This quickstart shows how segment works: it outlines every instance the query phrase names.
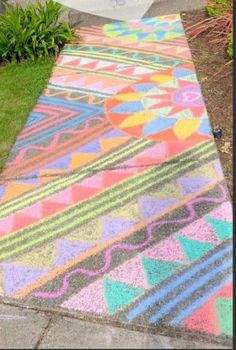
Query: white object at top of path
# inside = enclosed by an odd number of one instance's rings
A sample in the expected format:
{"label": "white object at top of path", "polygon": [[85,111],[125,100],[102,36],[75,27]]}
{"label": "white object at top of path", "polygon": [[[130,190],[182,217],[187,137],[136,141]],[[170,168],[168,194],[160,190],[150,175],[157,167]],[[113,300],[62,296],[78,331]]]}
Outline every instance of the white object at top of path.
{"label": "white object at top of path", "polygon": [[139,19],[143,17],[143,16],[150,7],[155,0],[54,0],[65,6],[79,11],[84,12],[103,17],[105,17],[117,20],[126,20]]}

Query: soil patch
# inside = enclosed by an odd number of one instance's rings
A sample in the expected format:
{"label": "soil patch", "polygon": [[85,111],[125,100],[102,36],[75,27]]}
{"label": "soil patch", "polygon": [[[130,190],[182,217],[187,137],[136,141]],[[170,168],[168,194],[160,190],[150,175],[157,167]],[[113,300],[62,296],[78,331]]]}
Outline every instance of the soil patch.
{"label": "soil patch", "polygon": [[[189,43],[193,57],[193,59],[197,72],[198,78],[201,84],[203,96],[205,100],[206,106],[211,122],[213,128],[220,127],[223,132],[222,138],[216,140],[217,147],[231,197],[233,189],[232,181],[233,175],[232,162],[233,136],[232,138],[233,130],[232,84],[232,72],[233,74],[232,64],[224,66],[230,60],[225,51],[221,46],[215,43],[212,43],[212,39],[206,33],[193,40],[189,40]],[[181,15],[185,29],[197,22],[202,20],[207,17],[206,10],[194,10],[194,11],[183,13]]]}

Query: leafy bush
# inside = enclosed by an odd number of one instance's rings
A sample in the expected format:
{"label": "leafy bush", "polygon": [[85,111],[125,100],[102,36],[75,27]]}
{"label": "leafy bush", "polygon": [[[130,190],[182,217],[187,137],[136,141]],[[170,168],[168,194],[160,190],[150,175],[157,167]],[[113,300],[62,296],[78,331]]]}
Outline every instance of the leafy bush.
{"label": "leafy bush", "polygon": [[59,22],[59,17],[64,10],[61,5],[51,0],[46,0],[45,5],[38,0],[34,3],[28,3],[24,9],[18,5],[15,7],[10,7],[9,5],[5,5],[6,9],[5,13],[0,15],[0,60],[5,61],[14,61],[18,62],[25,59],[29,59],[33,61],[45,57],[57,55],[61,48],[67,40],[71,40],[73,38],[73,34],[68,24]]}
{"label": "leafy bush", "polygon": [[228,55],[232,60],[233,56],[233,37],[232,32],[229,38],[229,42],[227,52]]}
{"label": "leafy bush", "polygon": [[225,10],[229,9],[232,3],[232,0],[211,0],[208,5],[207,8],[208,15],[212,17],[222,16],[225,12]]}
{"label": "leafy bush", "polygon": [[[208,35],[212,40],[209,42],[217,42],[219,46],[224,47],[228,54],[231,53],[231,47],[233,49],[233,44],[230,43],[230,38],[232,37],[233,19],[233,9],[232,0],[208,0],[208,10],[210,6],[213,12],[211,12],[211,16],[193,25],[187,29],[189,35],[191,40],[195,39],[195,38],[204,33],[208,33]],[[216,11],[220,11],[220,13]]]}

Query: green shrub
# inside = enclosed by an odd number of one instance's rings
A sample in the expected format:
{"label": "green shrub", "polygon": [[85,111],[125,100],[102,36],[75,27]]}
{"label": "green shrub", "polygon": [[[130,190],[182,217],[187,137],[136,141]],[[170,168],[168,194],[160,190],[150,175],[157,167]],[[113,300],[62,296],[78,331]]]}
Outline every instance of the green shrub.
{"label": "green shrub", "polygon": [[63,11],[62,6],[52,0],[46,0],[46,4],[43,4],[38,0],[36,2],[27,4],[25,8],[19,6],[13,7],[6,5],[6,12],[0,15],[0,60],[5,61],[14,61],[18,62],[27,59],[34,61],[41,58],[57,55],[64,43],[73,38],[73,34],[68,24],[59,22],[59,17]]}
{"label": "green shrub", "polygon": [[208,1],[207,11],[209,16],[214,17],[216,17],[224,15],[225,11],[230,8],[231,4],[232,4],[232,0],[212,0]]}
{"label": "green shrub", "polygon": [[233,58],[233,35],[232,32],[229,38],[229,42],[228,46],[227,53],[230,58]]}

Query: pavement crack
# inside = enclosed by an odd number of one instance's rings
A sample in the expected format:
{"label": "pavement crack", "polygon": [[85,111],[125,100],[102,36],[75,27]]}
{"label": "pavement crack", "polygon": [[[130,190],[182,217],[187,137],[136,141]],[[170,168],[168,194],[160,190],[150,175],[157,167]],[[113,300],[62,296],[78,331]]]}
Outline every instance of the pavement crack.
{"label": "pavement crack", "polygon": [[[38,175],[22,176],[18,176],[8,177],[3,175],[2,177],[0,174],[0,181],[6,181],[4,182],[11,181],[28,180],[35,179],[55,177],[60,178],[67,177],[80,174],[89,174],[94,175],[100,172],[105,171],[127,170],[131,169],[155,166],[157,167],[164,164],[156,163],[147,163],[145,164],[138,165],[130,166],[132,165],[127,166],[107,167],[103,167],[95,169],[92,168],[88,170],[87,169],[78,171],[72,171],[63,173],[65,174],[58,173]],[[170,162],[165,162],[165,165],[172,164],[182,164],[186,163],[181,161],[173,162],[173,160],[170,164]],[[199,163],[199,160],[193,160],[192,163]]]}
{"label": "pavement crack", "polygon": [[43,340],[47,334],[53,322],[54,318],[53,316],[50,316],[45,326],[46,327],[43,327],[42,331],[33,349],[38,349],[41,344]]}

